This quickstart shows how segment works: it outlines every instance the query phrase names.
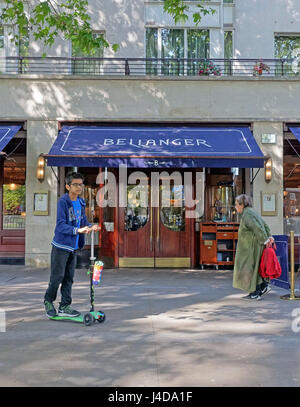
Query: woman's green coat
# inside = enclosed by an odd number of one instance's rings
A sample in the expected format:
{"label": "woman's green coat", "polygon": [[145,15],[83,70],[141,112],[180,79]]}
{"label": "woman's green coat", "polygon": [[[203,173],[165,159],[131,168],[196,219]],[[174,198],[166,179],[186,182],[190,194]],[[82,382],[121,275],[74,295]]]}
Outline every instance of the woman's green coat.
{"label": "woman's green coat", "polygon": [[235,260],[233,276],[233,287],[244,290],[250,293],[256,290],[256,286],[263,282],[258,272],[261,257],[264,247],[264,242],[266,242],[271,235],[270,228],[258,214],[251,207],[246,207],[243,211],[238,233],[238,241]]}

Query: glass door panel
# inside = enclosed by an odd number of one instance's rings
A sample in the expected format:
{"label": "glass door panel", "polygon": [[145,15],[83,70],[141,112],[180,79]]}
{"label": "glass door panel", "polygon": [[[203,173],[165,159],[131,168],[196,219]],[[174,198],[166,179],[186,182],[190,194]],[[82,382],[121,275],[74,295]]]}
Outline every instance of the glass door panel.
{"label": "glass door panel", "polygon": [[184,30],[180,29],[161,29],[161,57],[167,60],[162,62],[162,75],[182,75],[184,71],[184,66],[182,61],[167,61],[168,58],[173,59],[184,59]]}
{"label": "glass door panel", "polygon": [[162,206],[164,201],[163,196],[164,188],[165,187],[161,186],[161,195],[160,217],[162,224],[170,230],[177,232],[185,230],[185,215],[184,192],[183,185],[178,186],[172,186],[170,189],[170,197],[168,206]]}
{"label": "glass door panel", "polygon": [[147,60],[146,63],[146,74],[149,75],[157,75],[158,73],[158,60],[157,62],[158,54],[158,29],[156,28],[146,28],[146,58],[152,58],[157,60],[151,61]]}
{"label": "glass door panel", "polygon": [[[209,59],[209,30],[199,30],[191,29],[187,31],[187,42],[188,46],[187,53],[187,59]],[[200,67],[204,64],[202,62],[192,61],[187,61],[187,71],[188,75],[198,75]]]}
{"label": "glass door panel", "polygon": [[179,171],[175,173],[172,170],[172,174],[168,174],[164,173],[160,187],[160,208],[155,208],[157,223],[155,230],[155,267],[189,267],[191,260],[190,247],[191,237],[190,231],[191,220],[185,218],[185,210],[184,187],[178,180],[183,178]]}
{"label": "glass door panel", "polygon": [[147,175],[140,179],[139,183],[135,184],[129,182],[130,176],[129,175],[126,193],[127,193],[127,203],[126,207],[120,207],[119,210],[120,237],[119,242],[119,267],[154,267],[153,223],[153,211],[151,207],[151,201],[149,179]]}
{"label": "glass door panel", "polygon": [[146,226],[150,219],[149,212],[149,207],[147,203],[149,202],[149,186],[139,186],[139,190],[136,191],[137,186],[129,185],[127,187],[127,207],[123,210],[125,210],[125,222],[124,226],[126,231],[135,231]]}

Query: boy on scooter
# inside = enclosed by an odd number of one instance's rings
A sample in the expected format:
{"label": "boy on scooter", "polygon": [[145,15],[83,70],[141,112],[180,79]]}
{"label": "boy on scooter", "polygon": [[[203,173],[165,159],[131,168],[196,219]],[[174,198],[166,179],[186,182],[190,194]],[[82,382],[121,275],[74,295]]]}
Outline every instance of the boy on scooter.
{"label": "boy on scooter", "polygon": [[[89,233],[93,230],[98,232],[101,228],[97,225],[91,225],[88,221],[85,214],[85,201],[78,196],[82,193],[84,179],[80,173],[71,172],[66,175],[66,189],[69,191],[59,199],[57,209],[57,217],[56,226],[52,242],[51,261],[51,271],[49,284],[44,297],[45,312],[48,317],[63,316],[75,317],[81,314],[71,307],[72,299],[71,294],[76,262],[76,252],[84,246],[85,239],[84,235]],[[58,310],[58,315],[53,303],[56,298],[58,289],[61,283],[61,300]]]}

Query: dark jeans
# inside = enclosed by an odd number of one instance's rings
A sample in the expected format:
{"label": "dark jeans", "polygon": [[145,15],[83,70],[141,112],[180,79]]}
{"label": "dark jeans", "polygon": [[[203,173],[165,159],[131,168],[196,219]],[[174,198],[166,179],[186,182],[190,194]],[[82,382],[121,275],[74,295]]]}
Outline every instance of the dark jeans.
{"label": "dark jeans", "polygon": [[51,268],[50,281],[44,297],[44,301],[54,302],[57,296],[57,292],[60,284],[61,284],[61,301],[60,306],[64,306],[72,304],[72,299],[71,294],[74,275],[76,263],[76,252],[71,252],[52,246],[51,257]]}
{"label": "dark jeans", "polygon": [[263,278],[262,277],[263,281],[261,284],[257,285],[256,290],[250,294],[257,295],[261,295],[262,290],[268,286],[268,280]]}

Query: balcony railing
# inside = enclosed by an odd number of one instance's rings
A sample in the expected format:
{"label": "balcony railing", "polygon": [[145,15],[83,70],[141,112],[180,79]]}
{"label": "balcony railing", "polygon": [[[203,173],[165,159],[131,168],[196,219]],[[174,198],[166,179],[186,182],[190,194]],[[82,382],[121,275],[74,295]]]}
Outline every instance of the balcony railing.
{"label": "balcony railing", "polygon": [[[0,74],[37,74],[70,75],[92,75],[144,76],[147,75],[167,77],[202,76],[230,76],[299,77],[300,66],[298,59],[201,59],[153,58],[116,58],[62,57],[27,57],[10,57],[0,58]],[[260,69],[262,63],[264,69]]]}

